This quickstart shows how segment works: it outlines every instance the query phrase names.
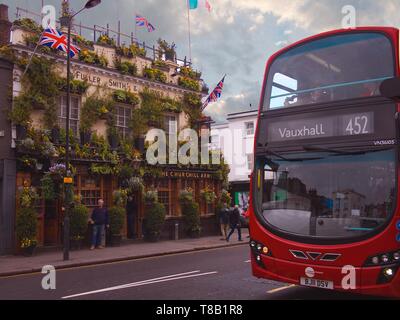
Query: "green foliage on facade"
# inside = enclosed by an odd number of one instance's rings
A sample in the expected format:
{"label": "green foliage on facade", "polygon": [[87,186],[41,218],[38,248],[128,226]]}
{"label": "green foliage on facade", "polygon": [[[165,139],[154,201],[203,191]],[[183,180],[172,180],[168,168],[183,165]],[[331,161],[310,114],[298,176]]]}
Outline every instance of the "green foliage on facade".
{"label": "green foliage on facade", "polygon": [[145,67],[143,71],[143,76],[148,79],[154,81],[165,83],[167,82],[167,78],[166,73],[158,69],[153,68]]}
{"label": "green foliage on facade", "polygon": [[128,104],[134,106],[135,106],[139,105],[140,101],[139,96],[129,91],[121,90],[115,90],[113,93],[112,98],[113,96],[114,101],[121,103]]}
{"label": "green foliage on facade", "polygon": [[116,58],[114,62],[115,67],[121,74],[133,76],[137,76],[137,72],[138,70],[136,64],[132,63],[128,61],[121,61],[121,59],[117,58]]}
{"label": "green foliage on facade", "polygon": [[178,85],[186,89],[192,90],[195,91],[200,91],[200,87],[199,82],[190,78],[186,77],[180,77],[178,80]]}
{"label": "green foliage on facade", "polygon": [[14,105],[9,115],[10,119],[16,124],[27,126],[30,121],[30,113],[34,110],[44,110],[44,123],[46,128],[50,129],[57,125],[54,119],[57,119],[57,101],[59,97],[59,78],[54,69],[54,62],[42,57],[34,56],[30,66],[25,75],[21,80],[23,85],[23,91],[19,96],[14,99]]}

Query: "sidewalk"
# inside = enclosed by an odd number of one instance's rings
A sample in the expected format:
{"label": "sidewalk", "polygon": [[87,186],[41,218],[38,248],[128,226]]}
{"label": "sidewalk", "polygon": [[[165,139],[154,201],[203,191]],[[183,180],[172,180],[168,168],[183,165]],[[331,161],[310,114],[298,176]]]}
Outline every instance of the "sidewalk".
{"label": "sidewalk", "polygon": [[236,232],[232,237],[230,242],[222,241],[220,236],[206,237],[195,239],[186,239],[175,241],[162,241],[155,243],[151,243],[143,242],[115,247],[109,247],[100,250],[98,249],[91,251],[86,249],[70,252],[70,261],[63,261],[63,255],[62,251],[37,253],[34,257],[10,256],[0,257],[0,276],[7,276],[23,274],[35,272],[41,272],[43,266],[47,265],[51,265],[58,269],[99,264],[103,263],[137,259],[141,258],[158,256],[217,248],[229,247],[248,244],[248,232],[246,228],[242,232],[243,242],[238,242]]}

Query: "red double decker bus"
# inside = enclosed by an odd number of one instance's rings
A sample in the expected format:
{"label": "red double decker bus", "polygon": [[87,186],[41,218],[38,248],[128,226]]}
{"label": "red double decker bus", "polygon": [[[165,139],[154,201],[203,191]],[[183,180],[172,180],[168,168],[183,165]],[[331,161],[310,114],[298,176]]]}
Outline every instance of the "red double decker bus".
{"label": "red double decker bus", "polygon": [[399,75],[399,30],[392,28],[378,28],[373,27],[327,32],[293,44],[272,56],[267,63],[261,99],[254,151],[255,157],[251,186],[250,227],[253,276],[312,287],[391,297],[400,297],[400,234],[399,167],[400,155],[398,145],[400,130],[399,118],[400,104],[382,93],[384,85],[394,91],[390,85]]}

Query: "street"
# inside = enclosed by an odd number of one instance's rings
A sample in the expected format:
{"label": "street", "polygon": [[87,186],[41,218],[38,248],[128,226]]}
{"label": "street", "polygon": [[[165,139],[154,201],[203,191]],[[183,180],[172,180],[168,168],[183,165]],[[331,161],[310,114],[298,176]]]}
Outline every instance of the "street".
{"label": "street", "polygon": [[99,300],[296,300],[319,299],[327,300],[334,299],[371,299],[366,297],[289,285],[255,278],[251,274],[248,245],[230,248],[214,249],[205,251],[136,260],[92,266],[60,270],[56,274],[56,290],[43,290],[41,286],[43,275],[38,273],[25,275],[0,278],[0,300],[19,299],[57,299],[70,300],[74,299]]}

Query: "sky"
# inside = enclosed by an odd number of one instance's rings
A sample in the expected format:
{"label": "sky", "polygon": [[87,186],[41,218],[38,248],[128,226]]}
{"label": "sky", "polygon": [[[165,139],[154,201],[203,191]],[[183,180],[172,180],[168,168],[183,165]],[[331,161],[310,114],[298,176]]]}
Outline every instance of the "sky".
{"label": "sky", "polygon": [[[192,50],[192,59],[195,68],[203,73],[203,77],[211,91],[226,73],[225,86],[222,97],[218,102],[208,106],[205,112],[217,122],[225,122],[227,114],[250,110],[254,110],[258,108],[266,61],[272,54],[289,44],[315,34],[328,30],[341,28],[343,17],[342,8],[347,5],[352,5],[356,10],[356,26],[378,25],[400,27],[400,1],[396,0],[227,0],[208,0],[212,7],[211,13],[204,6],[204,0],[199,0],[199,8],[190,11]],[[76,21],[88,26],[99,25],[104,26],[108,23],[112,29],[117,30],[117,22],[121,21],[122,32],[129,34],[135,30],[135,12],[144,15],[155,26],[156,31],[150,34],[144,29],[138,30],[137,35],[138,39],[152,45],[160,38],[176,44],[178,58],[189,56],[188,33],[188,21],[186,0],[103,0],[99,6],[81,13]],[[15,19],[16,7],[26,8],[32,11],[40,12],[42,0],[0,0],[11,8],[9,14],[11,20]],[[87,0],[70,0],[71,9],[78,10],[85,4]],[[55,5],[58,13],[62,0],[43,0],[44,4]],[[86,34],[91,40],[94,35]]]}

